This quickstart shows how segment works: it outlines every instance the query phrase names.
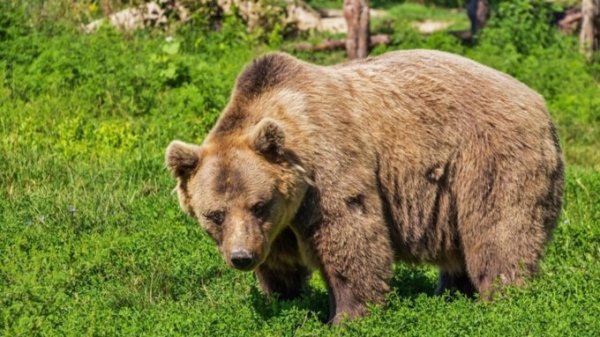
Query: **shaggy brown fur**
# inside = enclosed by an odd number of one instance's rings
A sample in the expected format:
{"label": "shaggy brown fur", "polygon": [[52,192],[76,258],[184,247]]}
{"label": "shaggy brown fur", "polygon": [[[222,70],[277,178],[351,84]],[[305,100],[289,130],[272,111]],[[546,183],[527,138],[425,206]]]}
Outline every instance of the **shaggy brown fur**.
{"label": "shaggy brown fur", "polygon": [[167,150],[167,164],[178,181],[178,193],[182,209],[199,220],[217,243],[227,263],[242,270],[254,270],[264,291],[288,298],[298,295],[312,269],[320,270],[330,290],[330,321],[364,314],[366,303],[380,303],[389,288],[393,260],[438,264],[441,272],[438,292],[452,289],[489,298],[498,285],[519,285],[534,272],[560,212],[563,186],[563,165],[557,137],[542,97],[517,80],[467,59],[442,52],[415,50],[389,53],[379,57],[328,67],[313,66],[283,54],[270,54],[253,61],[239,77],[230,102],[201,147],[174,141]]}

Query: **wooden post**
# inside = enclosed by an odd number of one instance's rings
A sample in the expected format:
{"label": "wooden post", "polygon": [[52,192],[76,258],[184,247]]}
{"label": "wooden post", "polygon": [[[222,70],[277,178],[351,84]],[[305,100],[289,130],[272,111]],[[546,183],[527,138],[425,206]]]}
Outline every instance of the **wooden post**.
{"label": "wooden post", "polygon": [[346,45],[347,54],[349,59],[364,58],[368,56],[369,42],[370,35],[369,28],[369,9],[368,0],[344,0],[343,11],[348,27]]}
{"label": "wooden post", "polygon": [[591,58],[593,51],[600,49],[600,0],[582,0],[582,24],[580,36],[580,51],[589,59]]}
{"label": "wooden post", "polygon": [[110,0],[101,0],[100,3],[100,8],[101,6],[102,13],[104,16],[108,16],[112,14],[113,12],[112,6]]}

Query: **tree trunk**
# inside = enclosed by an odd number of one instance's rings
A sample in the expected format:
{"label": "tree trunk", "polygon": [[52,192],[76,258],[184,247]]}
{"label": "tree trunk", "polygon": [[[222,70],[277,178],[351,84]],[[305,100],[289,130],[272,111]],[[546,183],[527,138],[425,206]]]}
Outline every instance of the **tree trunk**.
{"label": "tree trunk", "polygon": [[591,58],[593,51],[597,50],[600,46],[600,0],[582,0],[582,14],[583,16],[580,37],[580,44],[581,52],[589,59]]}
{"label": "tree trunk", "polygon": [[110,1],[108,0],[101,0],[100,2],[100,6],[103,14],[104,16],[108,16],[112,14],[113,12],[112,6]]}
{"label": "tree trunk", "polygon": [[369,42],[370,33],[369,30],[369,9],[368,0],[344,0],[344,16],[346,20],[348,28],[346,44],[346,49],[349,59],[364,58],[368,56]]}
{"label": "tree trunk", "polygon": [[489,17],[489,4],[487,0],[470,0],[467,5],[467,13],[469,17],[471,24],[471,35],[473,36],[482,29],[485,25]]}

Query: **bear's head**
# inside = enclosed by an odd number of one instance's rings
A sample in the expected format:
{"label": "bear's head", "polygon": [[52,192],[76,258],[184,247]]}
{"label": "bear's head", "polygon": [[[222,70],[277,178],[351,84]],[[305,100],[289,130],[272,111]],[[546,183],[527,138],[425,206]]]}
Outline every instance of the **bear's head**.
{"label": "bear's head", "polygon": [[264,262],[268,255],[271,244],[278,235],[293,219],[301,203],[310,182],[305,171],[295,159],[290,150],[286,149],[284,127],[272,118],[265,117],[240,134],[217,137],[209,137],[202,146],[173,141],[168,147],[166,153],[166,165],[177,180],[177,192],[181,208],[190,215],[199,221],[208,234],[215,240],[226,263],[232,267],[242,270],[252,270]]}

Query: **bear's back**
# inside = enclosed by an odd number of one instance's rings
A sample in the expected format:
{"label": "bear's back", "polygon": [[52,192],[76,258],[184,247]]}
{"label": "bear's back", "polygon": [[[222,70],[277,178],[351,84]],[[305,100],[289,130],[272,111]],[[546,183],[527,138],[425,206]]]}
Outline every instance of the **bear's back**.
{"label": "bear's back", "polygon": [[[515,148],[539,148],[540,144],[551,152],[556,152],[553,127],[542,97],[524,84],[508,75],[460,56],[444,52],[428,50],[394,51],[374,58],[323,68],[330,79],[327,86],[318,89],[324,91],[321,95],[335,97],[337,106],[333,106],[326,113],[334,120],[346,119],[348,115],[352,116],[350,123],[358,125],[362,130],[366,130],[371,142],[378,141],[388,147],[398,144],[406,148],[413,144],[419,156],[423,154],[418,148],[445,148],[444,152],[469,143],[476,147],[483,145],[494,148],[497,154],[508,153],[515,154]],[[322,115],[324,111],[312,111],[308,113]]]}
{"label": "bear's back", "polygon": [[[466,122],[475,120],[488,121],[495,118],[500,118],[513,123],[528,124],[530,120],[535,124],[541,119],[549,120],[543,98],[537,93],[519,81],[506,74],[458,55],[432,50],[408,50],[391,52],[371,59],[334,66],[330,68],[344,78],[353,82],[361,97],[360,89],[364,88],[362,99],[380,99],[386,96],[392,96],[402,103],[409,104],[413,113],[428,113],[431,109],[436,116],[453,114]],[[420,111],[412,106],[418,106],[425,111]]]}

